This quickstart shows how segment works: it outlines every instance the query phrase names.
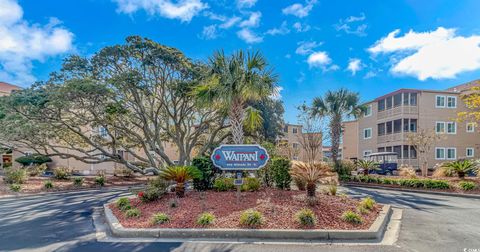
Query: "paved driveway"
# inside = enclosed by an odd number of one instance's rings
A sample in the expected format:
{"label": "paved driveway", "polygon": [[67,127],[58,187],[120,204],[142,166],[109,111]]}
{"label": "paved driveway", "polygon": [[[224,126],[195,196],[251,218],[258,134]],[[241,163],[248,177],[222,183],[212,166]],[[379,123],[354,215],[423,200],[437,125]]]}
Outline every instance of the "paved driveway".
{"label": "paved driveway", "polygon": [[136,242],[131,243],[117,242],[97,242],[92,219],[93,207],[99,207],[105,202],[120,195],[125,194],[125,190],[103,191],[91,191],[28,197],[17,199],[0,199],[0,251],[143,251],[273,251],[277,252],[286,251],[438,251],[464,251],[464,248],[480,249],[480,200],[411,193],[403,193],[373,189],[349,188],[349,193],[355,197],[361,197],[368,194],[373,196],[378,202],[391,204],[397,207],[405,208],[398,242],[393,246],[364,245],[360,246],[328,245],[262,244],[187,242],[142,243]]}

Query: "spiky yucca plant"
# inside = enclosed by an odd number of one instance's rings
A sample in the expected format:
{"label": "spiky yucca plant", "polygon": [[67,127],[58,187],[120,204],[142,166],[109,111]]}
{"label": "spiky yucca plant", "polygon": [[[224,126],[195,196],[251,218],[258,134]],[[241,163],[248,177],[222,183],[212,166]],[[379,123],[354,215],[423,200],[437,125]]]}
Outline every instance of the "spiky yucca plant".
{"label": "spiky yucca plant", "polygon": [[195,167],[191,166],[171,166],[161,171],[159,176],[163,179],[169,181],[176,181],[175,191],[178,197],[184,197],[185,191],[185,182],[194,179],[202,179],[202,172]]}
{"label": "spiky yucca plant", "polygon": [[464,159],[462,160],[458,160],[450,162],[445,163],[441,166],[449,171],[456,173],[459,178],[463,179],[467,173],[471,172],[475,172],[478,168],[476,163],[475,162],[471,160]]}
{"label": "spiky yucca plant", "polygon": [[307,197],[311,198],[315,198],[316,184],[323,178],[327,177],[332,168],[325,162],[316,163],[312,163],[294,162],[291,170],[290,171],[291,176],[296,179],[302,180],[306,183]]}

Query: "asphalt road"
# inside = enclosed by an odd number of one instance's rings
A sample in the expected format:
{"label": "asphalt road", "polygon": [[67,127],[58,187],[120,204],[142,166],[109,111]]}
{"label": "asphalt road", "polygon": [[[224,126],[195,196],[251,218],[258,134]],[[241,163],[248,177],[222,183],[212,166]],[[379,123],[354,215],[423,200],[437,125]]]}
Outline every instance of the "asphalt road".
{"label": "asphalt road", "polygon": [[263,244],[189,242],[161,242],[148,243],[134,242],[130,243],[118,242],[97,242],[95,230],[92,219],[93,208],[101,206],[105,202],[127,192],[125,190],[103,191],[91,191],[26,197],[14,199],[0,199],[0,251],[172,251],[273,251],[277,252],[288,251],[443,251],[462,251],[470,249],[480,251],[480,200],[455,197],[387,191],[374,189],[350,188],[348,193],[355,197],[372,196],[380,203],[387,203],[404,209],[400,233],[397,243],[392,246],[364,245],[355,246],[349,245],[327,245]]}

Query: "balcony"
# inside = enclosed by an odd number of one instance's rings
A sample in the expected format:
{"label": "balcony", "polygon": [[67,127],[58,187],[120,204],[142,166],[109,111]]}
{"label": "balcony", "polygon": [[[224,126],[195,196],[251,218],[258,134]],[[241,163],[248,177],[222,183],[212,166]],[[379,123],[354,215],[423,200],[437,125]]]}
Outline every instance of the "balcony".
{"label": "balcony", "polygon": [[399,133],[389,134],[378,136],[377,141],[378,144],[385,143],[394,142],[403,141],[404,137],[402,132]]}
{"label": "balcony", "polygon": [[402,105],[404,106],[399,106],[391,108],[392,109],[387,109],[383,111],[380,111],[379,110],[377,119],[379,120],[388,118],[393,117],[397,115],[407,115],[418,114],[418,106],[408,106]]}

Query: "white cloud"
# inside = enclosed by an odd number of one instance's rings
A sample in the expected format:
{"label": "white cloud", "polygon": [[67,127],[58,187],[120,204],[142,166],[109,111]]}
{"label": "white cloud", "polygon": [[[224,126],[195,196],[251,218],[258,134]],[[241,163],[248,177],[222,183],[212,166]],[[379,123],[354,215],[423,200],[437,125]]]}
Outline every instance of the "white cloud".
{"label": "white cloud", "polygon": [[23,11],[20,5],[14,0],[0,0],[0,80],[22,85],[28,85],[35,81],[35,77],[32,74],[32,65],[34,61],[44,62],[48,57],[50,57],[65,53],[74,49],[72,43],[74,35],[66,29],[59,26],[61,22],[55,18],[50,18],[49,23],[43,26],[39,24],[29,24],[23,17]]}
{"label": "white cloud", "polygon": [[224,23],[223,23],[218,26],[223,29],[228,29],[232,27],[240,21],[242,19],[239,17],[234,16],[230,18],[229,18],[224,21]]}
{"label": "white cloud", "polygon": [[250,8],[254,6],[256,4],[257,0],[238,0],[236,1],[237,3],[237,8]]}
{"label": "white cloud", "polygon": [[366,17],[364,13],[361,13],[360,16],[351,16],[347,18],[339,20],[340,21],[336,24],[334,26],[337,31],[343,31],[348,34],[351,34],[359,36],[366,36],[366,29],[369,27],[365,24],[359,22],[363,21],[367,18]]}
{"label": "white cloud", "polygon": [[217,26],[215,25],[211,25],[203,27],[202,33],[200,36],[200,38],[207,40],[209,40],[214,39],[218,37],[217,28]]}
{"label": "white cloud", "polygon": [[366,79],[372,78],[376,76],[377,75],[376,72],[372,71],[368,71],[363,78]]}
{"label": "white cloud", "polygon": [[247,28],[243,28],[237,32],[237,36],[241,39],[250,44],[262,42],[263,41],[263,37],[259,36],[249,29]]}
{"label": "white cloud", "polygon": [[295,52],[296,54],[305,55],[313,53],[315,48],[320,46],[324,43],[321,42],[309,41],[301,41],[297,43],[299,45],[296,50]]}
{"label": "white cloud", "polygon": [[246,27],[256,27],[258,26],[262,15],[261,12],[252,12],[247,20],[242,21],[239,25],[239,26],[243,28]]}
{"label": "white cloud", "polygon": [[121,13],[130,14],[134,13],[142,9],[152,16],[157,14],[163,17],[171,19],[178,19],[184,22],[190,22],[192,18],[208,7],[208,4],[204,3],[200,0],[180,0],[175,2],[170,0],[111,0],[116,2],[118,6],[117,11]]}
{"label": "white cloud", "polygon": [[474,35],[467,37],[456,35],[456,30],[439,27],[434,31],[424,32],[415,32],[411,30],[402,36],[398,36],[401,30],[396,30],[390,33],[385,37],[377,41],[368,51],[374,55],[382,53],[386,54],[390,54],[393,65],[390,71],[395,74],[413,76],[421,80],[425,80],[429,78],[435,79],[454,78],[460,73],[480,69],[480,35]]}
{"label": "white cloud", "polygon": [[282,13],[285,15],[293,15],[302,18],[308,16],[314,5],[316,4],[317,0],[306,0],[306,1],[305,5],[298,3],[293,4],[282,9]]}
{"label": "white cloud", "polygon": [[290,33],[290,29],[288,29],[286,20],[285,22],[284,20],[279,28],[273,28],[269,30],[266,31],[266,34],[273,35],[285,35],[289,33]]}
{"label": "white cloud", "polygon": [[277,86],[276,88],[275,86],[275,93],[271,95],[270,96],[271,99],[276,100],[280,100],[282,97],[281,92],[285,89],[281,86]]}
{"label": "white cloud", "polygon": [[318,51],[320,52],[315,52],[309,55],[307,62],[308,63],[310,67],[323,67],[330,64],[332,61],[331,59],[325,51]]}
{"label": "white cloud", "polygon": [[310,30],[311,29],[310,25],[306,24],[301,24],[300,22],[296,22],[293,24],[293,28],[298,32],[305,32]]}
{"label": "white cloud", "polygon": [[362,70],[363,66],[360,59],[356,58],[352,58],[350,59],[349,60],[349,64],[348,62],[347,70],[348,70],[352,73],[353,77],[358,71]]}

